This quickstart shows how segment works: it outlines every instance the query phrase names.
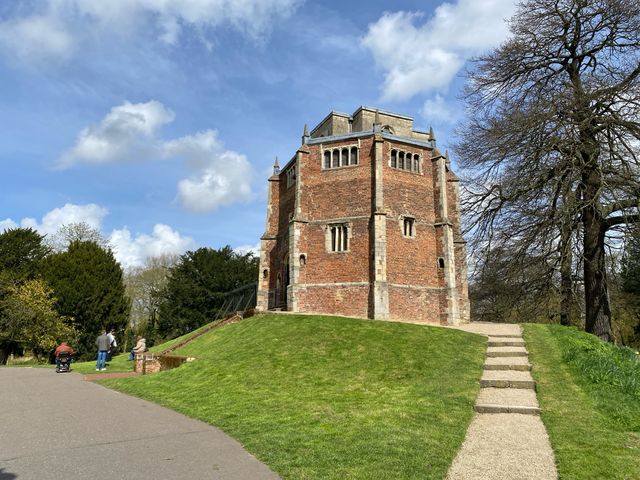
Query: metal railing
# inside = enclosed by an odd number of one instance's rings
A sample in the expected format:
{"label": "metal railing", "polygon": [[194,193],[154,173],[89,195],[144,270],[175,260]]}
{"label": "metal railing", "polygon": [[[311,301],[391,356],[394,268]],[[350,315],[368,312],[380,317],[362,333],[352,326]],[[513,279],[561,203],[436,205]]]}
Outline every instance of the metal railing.
{"label": "metal railing", "polygon": [[257,282],[255,282],[238,288],[225,294],[223,304],[220,308],[214,320],[226,317],[230,312],[244,311],[256,307],[257,289]]}

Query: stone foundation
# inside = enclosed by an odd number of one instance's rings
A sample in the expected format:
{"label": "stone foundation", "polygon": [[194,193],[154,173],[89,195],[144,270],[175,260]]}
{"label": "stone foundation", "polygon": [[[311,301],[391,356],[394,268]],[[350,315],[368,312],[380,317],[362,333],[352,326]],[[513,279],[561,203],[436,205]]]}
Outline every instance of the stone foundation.
{"label": "stone foundation", "polygon": [[150,353],[145,353],[135,355],[134,368],[134,372],[142,374],[150,374],[175,368],[186,362],[192,361],[194,357],[189,357],[170,355],[162,355]]}

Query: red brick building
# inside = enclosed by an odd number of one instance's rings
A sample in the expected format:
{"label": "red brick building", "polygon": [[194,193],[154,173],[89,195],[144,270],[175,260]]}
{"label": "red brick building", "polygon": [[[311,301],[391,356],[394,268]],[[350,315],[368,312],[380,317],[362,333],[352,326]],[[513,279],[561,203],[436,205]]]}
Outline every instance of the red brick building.
{"label": "red brick building", "polygon": [[467,322],[469,317],[465,243],[460,234],[458,191],[458,180],[449,167],[449,160],[437,150],[433,133],[413,130],[413,118],[360,106],[352,115],[332,112],[309,134],[305,125],[301,148],[280,171],[277,161],[269,185],[266,232],[261,238],[260,268],[257,307],[261,310],[279,309],[297,312],[327,313],[378,319],[448,324]]}

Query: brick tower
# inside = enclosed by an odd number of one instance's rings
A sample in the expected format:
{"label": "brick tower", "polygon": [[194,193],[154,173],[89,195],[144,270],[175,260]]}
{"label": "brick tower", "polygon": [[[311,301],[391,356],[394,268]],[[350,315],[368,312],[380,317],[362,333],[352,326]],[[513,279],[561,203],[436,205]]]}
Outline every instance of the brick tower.
{"label": "brick tower", "polygon": [[448,158],[437,150],[434,133],[413,130],[413,118],[361,106],[351,115],[332,112],[309,133],[305,125],[301,146],[291,160],[280,170],[277,159],[269,183],[266,230],[261,239],[257,308],[261,310],[281,309],[296,312],[328,313],[377,319],[447,324],[468,323],[469,315],[465,243],[460,233],[458,179],[450,169]]}

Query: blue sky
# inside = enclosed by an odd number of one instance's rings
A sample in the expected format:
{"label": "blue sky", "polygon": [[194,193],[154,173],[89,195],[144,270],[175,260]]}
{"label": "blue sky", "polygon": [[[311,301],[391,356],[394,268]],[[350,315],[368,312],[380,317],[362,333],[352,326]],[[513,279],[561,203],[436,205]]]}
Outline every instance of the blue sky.
{"label": "blue sky", "polygon": [[0,3],[0,166],[0,228],[29,225],[50,236],[63,224],[84,221],[97,228],[109,239],[117,259],[126,267],[141,265],[149,254],[179,253],[202,246],[243,248],[256,247],[265,225],[266,181],[276,155],[285,163],[298,147],[305,122],[311,128],[332,110],[352,113],[362,104],[413,116],[416,128],[433,127],[441,150],[454,142],[453,127],[465,118],[459,100],[466,60],[501,43],[509,33],[504,21],[515,9],[512,0],[318,2],[295,0],[181,0],[20,0]]}

